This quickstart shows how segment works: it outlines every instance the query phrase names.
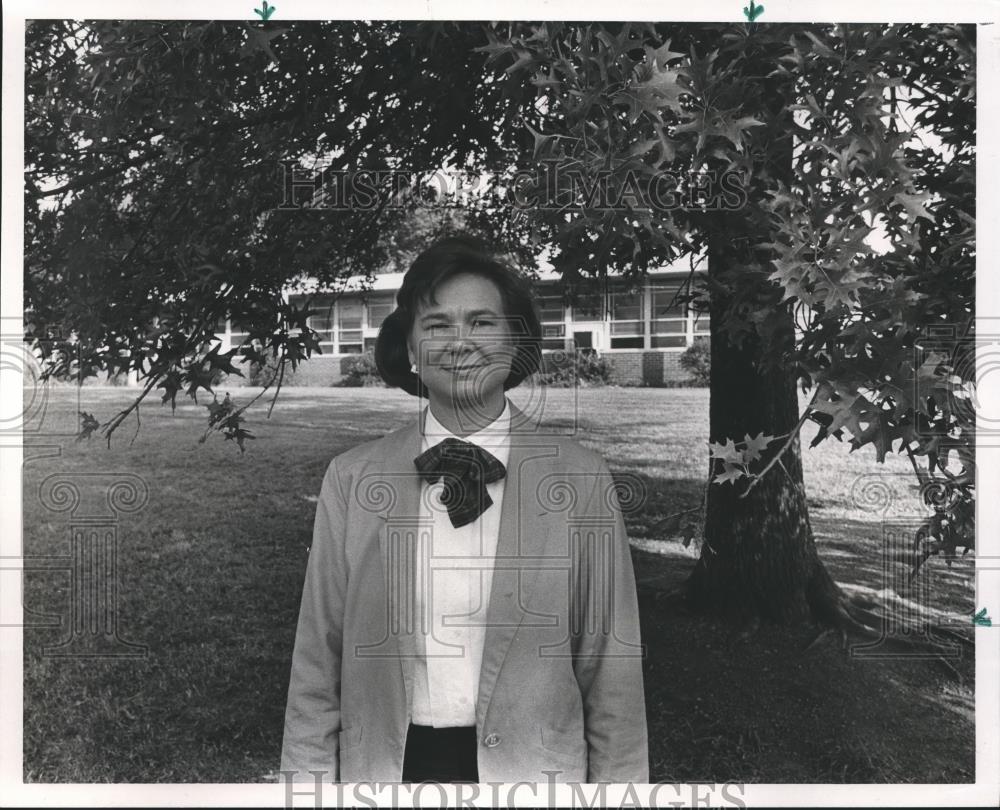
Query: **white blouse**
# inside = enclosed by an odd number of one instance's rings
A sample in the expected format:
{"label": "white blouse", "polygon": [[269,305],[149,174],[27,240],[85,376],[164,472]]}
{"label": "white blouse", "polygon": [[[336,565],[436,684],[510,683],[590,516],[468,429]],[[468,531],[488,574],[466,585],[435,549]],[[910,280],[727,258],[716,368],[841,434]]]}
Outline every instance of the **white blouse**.
{"label": "white blouse", "polygon": [[[485,638],[487,610],[500,525],[500,517],[506,477],[486,486],[493,503],[472,523],[456,528],[451,523],[446,508],[441,504],[442,480],[432,484],[424,482],[421,489],[421,523],[429,528],[421,528],[417,544],[418,578],[415,594],[417,614],[421,619],[416,642],[418,656],[414,668],[415,682],[411,719],[414,724],[438,727],[475,726],[479,677]],[[508,399],[500,416],[492,423],[476,433],[459,438],[441,425],[427,407],[422,445],[422,452],[449,438],[457,438],[479,445],[507,466],[510,448],[510,404]]]}

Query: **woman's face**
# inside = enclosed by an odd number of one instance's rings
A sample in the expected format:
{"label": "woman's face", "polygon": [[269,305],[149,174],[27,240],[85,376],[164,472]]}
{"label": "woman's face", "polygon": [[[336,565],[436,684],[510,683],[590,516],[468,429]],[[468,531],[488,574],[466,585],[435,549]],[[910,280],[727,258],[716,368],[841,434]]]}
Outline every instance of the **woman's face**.
{"label": "woman's face", "polygon": [[436,304],[425,300],[418,305],[408,343],[410,362],[416,364],[418,375],[427,388],[432,402],[459,407],[490,406],[503,396],[503,385],[510,373],[514,352],[509,321],[499,288],[492,282],[475,274],[460,273],[443,281],[435,290]]}

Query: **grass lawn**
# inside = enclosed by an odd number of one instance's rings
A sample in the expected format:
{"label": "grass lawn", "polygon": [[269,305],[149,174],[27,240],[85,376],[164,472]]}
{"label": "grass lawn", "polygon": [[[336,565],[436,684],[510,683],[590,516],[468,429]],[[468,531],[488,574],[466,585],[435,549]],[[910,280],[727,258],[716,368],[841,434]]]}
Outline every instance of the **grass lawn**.
{"label": "grass lawn", "polygon": [[[75,474],[87,493],[112,480],[98,474],[134,473],[149,485],[149,504],[119,523],[119,632],[125,639],[148,647],[140,659],[62,659],[42,655],[43,646],[58,643],[67,630],[38,626],[44,614],[68,616],[70,583],[66,571],[31,572],[25,575],[24,730],[24,780],[36,782],[254,782],[270,778],[278,764],[289,664],[316,497],[326,466],[335,454],[415,419],[418,401],[398,391],[379,389],[285,389],[269,421],[260,402],[248,415],[255,436],[244,456],[218,435],[199,445],[207,414],[203,405],[145,406],[134,443],[135,420],[123,424],[109,450],[101,438],[77,443],[70,437],[28,439],[24,477],[24,554],[39,556],[69,554],[69,518],[40,504],[39,485],[53,472]],[[846,782],[973,782],[975,745],[973,662],[967,653],[949,669],[934,661],[909,657],[877,660],[852,656],[832,640],[802,653],[813,631],[764,626],[753,639],[742,640],[722,621],[687,613],[664,595],[685,579],[699,550],[650,531],[660,518],[700,503],[707,469],[708,390],[603,388],[547,392],[548,420],[579,425],[579,440],[604,454],[613,470],[637,472],[648,486],[647,507],[629,518],[648,658],[645,664],[653,781]],[[911,521],[922,513],[909,463],[895,455],[879,466],[869,448],[850,455],[834,440],[803,454],[811,521],[823,559],[843,588],[875,592],[887,587],[880,555],[883,519]],[[43,431],[73,433],[78,405],[104,421],[129,400],[128,388],[50,389]],[[932,557],[921,580],[931,584],[931,606],[943,617],[968,624],[974,608],[971,560],[949,569]],[[247,401],[251,389],[233,389],[237,402]]]}

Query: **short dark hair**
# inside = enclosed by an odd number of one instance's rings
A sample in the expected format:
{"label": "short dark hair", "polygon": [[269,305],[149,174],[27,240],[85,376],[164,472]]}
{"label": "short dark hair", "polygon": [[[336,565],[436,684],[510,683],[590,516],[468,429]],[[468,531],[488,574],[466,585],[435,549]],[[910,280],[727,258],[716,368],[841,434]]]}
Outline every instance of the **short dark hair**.
{"label": "short dark hair", "polygon": [[414,396],[427,397],[427,390],[417,374],[412,371],[406,344],[420,303],[434,300],[434,292],[444,280],[460,274],[473,274],[489,280],[499,288],[506,315],[510,320],[515,349],[510,372],[504,383],[504,391],[514,387],[540,369],[541,328],[532,293],[526,281],[492,252],[484,241],[469,234],[459,233],[439,239],[417,256],[406,273],[396,297],[397,307],[382,323],[374,350],[375,361],[380,375],[388,385],[401,388]]}

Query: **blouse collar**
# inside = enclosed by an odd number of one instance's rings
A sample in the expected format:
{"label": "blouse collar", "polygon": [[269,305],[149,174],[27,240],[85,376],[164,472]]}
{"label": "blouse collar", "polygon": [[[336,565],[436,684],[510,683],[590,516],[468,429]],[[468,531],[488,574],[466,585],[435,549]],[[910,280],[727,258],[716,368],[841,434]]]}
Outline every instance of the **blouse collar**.
{"label": "blouse collar", "polygon": [[474,433],[463,437],[457,436],[446,428],[435,418],[429,404],[425,409],[425,415],[422,444],[424,450],[431,448],[448,438],[455,438],[476,444],[491,453],[506,466],[508,459],[510,443],[511,408],[509,399],[505,397],[505,403],[502,412],[493,422]]}

